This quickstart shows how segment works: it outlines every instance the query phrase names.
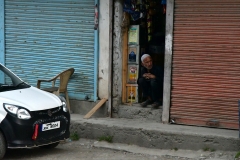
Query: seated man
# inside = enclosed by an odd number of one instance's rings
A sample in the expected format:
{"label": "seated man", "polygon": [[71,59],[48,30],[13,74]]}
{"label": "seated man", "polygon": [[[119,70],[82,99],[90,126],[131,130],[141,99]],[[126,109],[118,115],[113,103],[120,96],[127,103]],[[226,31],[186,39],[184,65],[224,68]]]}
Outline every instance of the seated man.
{"label": "seated man", "polygon": [[141,105],[142,107],[146,107],[147,105],[152,104],[152,108],[155,109],[162,105],[163,85],[163,71],[160,67],[153,65],[151,56],[148,54],[143,54],[141,58],[142,66],[140,75],[138,79],[138,84],[141,89],[143,94],[143,98],[146,98],[146,101],[142,102]]}

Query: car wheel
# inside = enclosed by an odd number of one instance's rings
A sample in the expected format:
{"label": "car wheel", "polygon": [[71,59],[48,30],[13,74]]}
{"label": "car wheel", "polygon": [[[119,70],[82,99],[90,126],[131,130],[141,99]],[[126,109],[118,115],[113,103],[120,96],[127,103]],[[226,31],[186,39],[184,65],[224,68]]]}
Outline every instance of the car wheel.
{"label": "car wheel", "polygon": [[41,148],[50,149],[54,148],[58,146],[59,142],[55,142],[57,143],[47,144],[49,145],[40,146]]}
{"label": "car wheel", "polygon": [[0,158],[1,160],[4,156],[6,152],[6,142],[4,137],[1,131],[0,132]]}

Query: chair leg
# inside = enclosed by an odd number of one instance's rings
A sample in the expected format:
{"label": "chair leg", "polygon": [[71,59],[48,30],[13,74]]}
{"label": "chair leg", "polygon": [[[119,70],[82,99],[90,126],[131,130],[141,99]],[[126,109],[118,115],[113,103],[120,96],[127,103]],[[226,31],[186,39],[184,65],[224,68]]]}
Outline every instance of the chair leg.
{"label": "chair leg", "polygon": [[70,103],[68,95],[68,94],[67,90],[65,93],[67,103],[67,107],[68,107],[70,113]]}
{"label": "chair leg", "polygon": [[53,92],[54,95],[55,93],[55,95],[59,96],[59,88],[58,90]]}

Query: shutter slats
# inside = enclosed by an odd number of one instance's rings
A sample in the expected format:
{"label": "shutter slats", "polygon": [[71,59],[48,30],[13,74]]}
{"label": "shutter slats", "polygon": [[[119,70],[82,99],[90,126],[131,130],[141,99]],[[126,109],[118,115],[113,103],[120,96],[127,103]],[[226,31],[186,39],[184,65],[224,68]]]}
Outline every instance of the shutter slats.
{"label": "shutter slats", "polygon": [[[51,78],[66,69],[71,67],[75,68],[75,72],[69,82],[68,87],[69,97],[72,99],[84,100],[87,95],[90,99],[88,100],[94,100],[94,72],[94,46],[94,8],[95,4],[94,0],[44,0],[40,1],[30,0],[5,0],[5,44],[6,66],[19,76],[19,77],[35,87],[37,83],[37,79],[46,79]],[[43,87],[46,87],[52,84],[43,83]]]}
{"label": "shutter slats", "polygon": [[240,40],[238,35],[240,35],[240,1],[236,0],[228,0],[230,1],[218,0],[205,1],[197,0],[175,0],[173,42],[172,80],[171,106],[170,113],[170,117],[176,124],[183,124],[204,126],[235,129],[238,129],[238,100],[240,97],[240,45]]}

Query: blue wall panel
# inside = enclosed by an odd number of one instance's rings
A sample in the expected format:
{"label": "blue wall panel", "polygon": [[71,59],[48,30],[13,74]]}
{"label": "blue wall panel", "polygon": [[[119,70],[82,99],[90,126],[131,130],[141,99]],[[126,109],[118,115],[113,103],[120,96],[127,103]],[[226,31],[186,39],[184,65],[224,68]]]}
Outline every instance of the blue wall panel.
{"label": "blue wall panel", "polygon": [[[4,32],[4,1],[2,0],[0,2],[0,62],[1,64],[5,64],[5,47]],[[0,73],[0,82],[4,82],[4,74],[2,73]]]}
{"label": "blue wall panel", "polygon": [[96,48],[94,39],[96,35],[94,28],[94,12],[95,0],[43,0],[39,1],[33,0],[5,0],[5,53],[6,57],[5,62],[7,67],[11,69],[15,73],[22,79],[35,87],[38,79],[46,79],[51,78],[60,72],[70,67],[75,68],[75,72],[69,82],[68,88],[70,99],[76,99],[83,100],[87,95],[90,99],[88,100],[95,101],[96,99],[96,90],[97,78],[94,78],[98,66],[95,63],[96,53],[94,52]]}

